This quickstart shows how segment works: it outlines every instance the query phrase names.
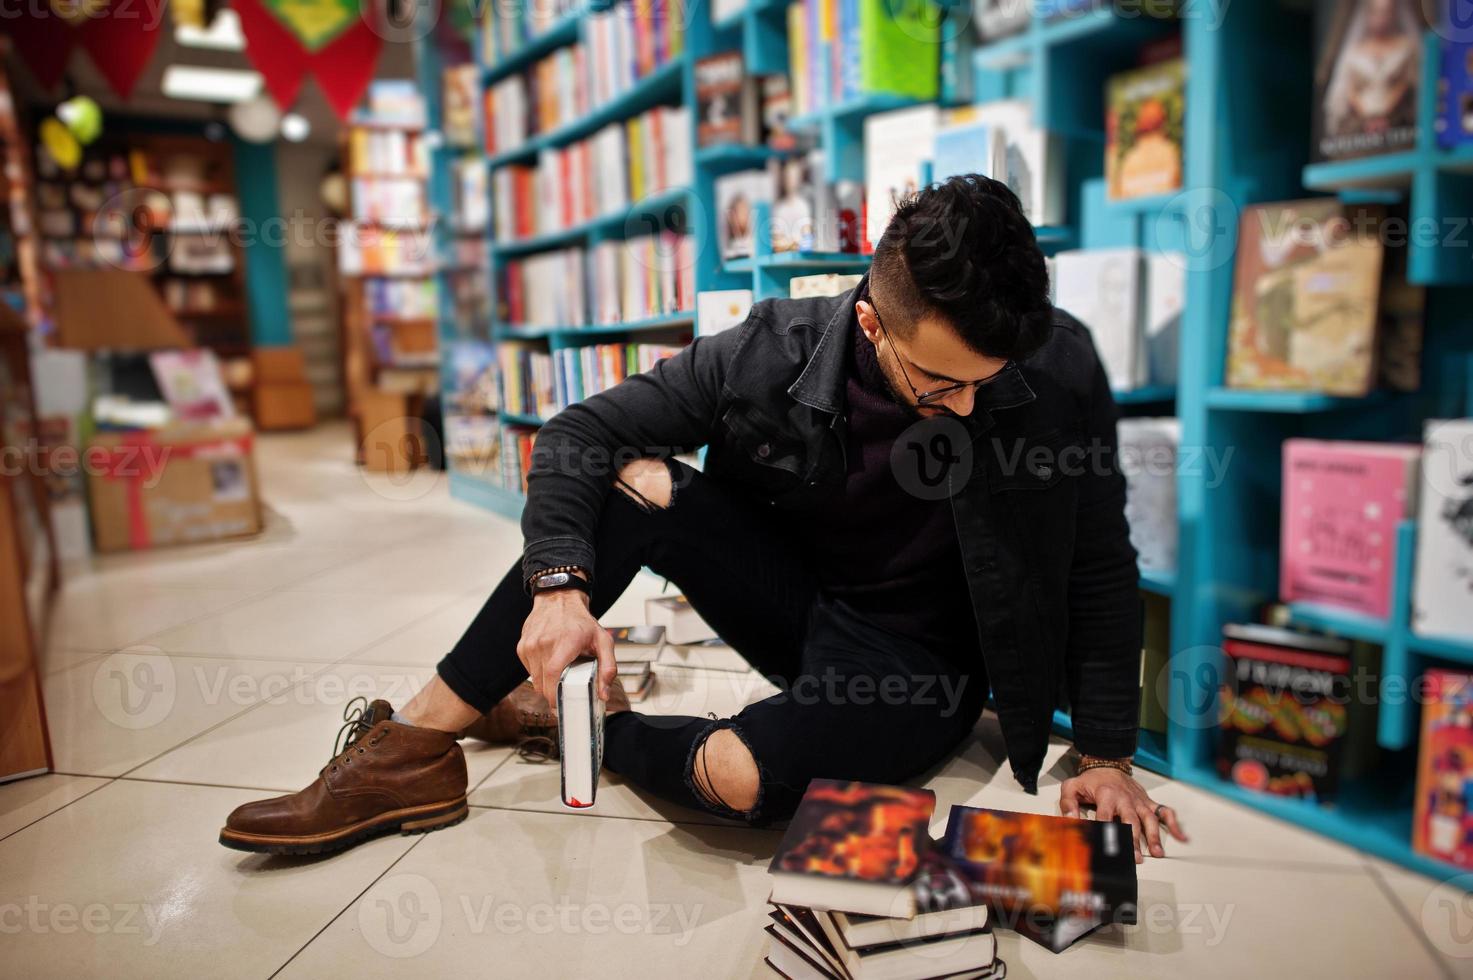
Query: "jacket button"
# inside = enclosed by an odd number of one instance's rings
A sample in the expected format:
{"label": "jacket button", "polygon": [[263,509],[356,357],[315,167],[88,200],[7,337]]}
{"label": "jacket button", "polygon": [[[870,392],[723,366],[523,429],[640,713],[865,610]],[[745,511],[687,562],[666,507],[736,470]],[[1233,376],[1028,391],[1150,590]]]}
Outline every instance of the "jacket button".
{"label": "jacket button", "polygon": [[758,446],[756,451],[759,458],[765,459],[769,457],[771,453],[771,448],[769,443],[763,443]]}

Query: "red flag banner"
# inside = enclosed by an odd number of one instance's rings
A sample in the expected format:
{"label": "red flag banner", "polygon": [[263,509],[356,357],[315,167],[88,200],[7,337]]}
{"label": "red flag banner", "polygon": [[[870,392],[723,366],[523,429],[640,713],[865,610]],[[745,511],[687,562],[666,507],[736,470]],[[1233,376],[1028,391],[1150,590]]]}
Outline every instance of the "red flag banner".
{"label": "red flag banner", "polygon": [[38,82],[46,89],[53,89],[63,80],[69,58],[75,46],[82,46],[114,92],[128,100],[157,47],[160,33],[165,27],[165,0],[50,0],[46,5],[32,4],[6,25],[16,50]]}
{"label": "red flag banner", "polygon": [[346,120],[372,79],[383,42],[382,35],[367,18],[375,15],[365,11],[358,2],[346,3],[342,0],[231,0],[241,20],[248,57],[265,78],[265,84],[278,106],[287,111],[294,105],[307,72],[312,72],[337,115]]}

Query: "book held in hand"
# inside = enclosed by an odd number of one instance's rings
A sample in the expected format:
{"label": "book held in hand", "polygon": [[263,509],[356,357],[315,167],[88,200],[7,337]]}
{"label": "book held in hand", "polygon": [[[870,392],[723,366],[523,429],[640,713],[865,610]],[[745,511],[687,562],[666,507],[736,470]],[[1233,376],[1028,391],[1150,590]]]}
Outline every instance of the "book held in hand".
{"label": "book held in hand", "polygon": [[909,884],[920,866],[920,856],[929,843],[927,828],[936,803],[931,791],[815,778],[810,783],[768,869],[774,878],[773,903],[906,918],[914,917],[917,903]]}
{"label": "book held in hand", "polygon": [[561,795],[564,805],[577,810],[594,806],[603,757],[605,703],[597,694],[597,660],[583,657],[564,669],[558,686],[557,699],[561,776]]}

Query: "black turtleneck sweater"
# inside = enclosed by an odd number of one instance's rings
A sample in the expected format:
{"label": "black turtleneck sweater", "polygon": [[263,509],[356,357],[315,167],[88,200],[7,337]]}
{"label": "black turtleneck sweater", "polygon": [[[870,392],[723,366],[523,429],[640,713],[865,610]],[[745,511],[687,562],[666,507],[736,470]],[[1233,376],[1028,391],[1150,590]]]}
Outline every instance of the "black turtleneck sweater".
{"label": "black turtleneck sweater", "polygon": [[805,514],[794,526],[816,563],[827,594],[841,599],[875,625],[924,644],[946,658],[975,662],[978,640],[950,503],[918,499],[900,486],[891,470],[890,453],[896,439],[918,419],[893,398],[879,365],[876,350],[854,321],[851,326],[849,372],[846,387],[846,481],[838,499]]}

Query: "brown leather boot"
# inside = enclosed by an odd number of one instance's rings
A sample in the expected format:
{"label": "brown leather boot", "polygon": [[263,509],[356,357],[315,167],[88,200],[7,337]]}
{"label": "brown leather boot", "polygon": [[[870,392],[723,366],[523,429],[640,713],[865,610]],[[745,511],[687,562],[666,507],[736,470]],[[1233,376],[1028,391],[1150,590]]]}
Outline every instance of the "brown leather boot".
{"label": "brown leather boot", "polygon": [[232,811],[219,835],[220,844],[239,850],[289,855],[327,853],[342,850],[373,837],[390,832],[419,833],[454,825],[467,817],[467,772],[464,756],[454,734],[389,721],[393,709],[387,701],[377,699],[365,708],[361,697],[350,702],[334,756],[309,786],[294,794],[244,804]]}
{"label": "brown leather boot", "polygon": [[[518,746],[524,758],[556,758],[558,754],[558,728],[556,714],[549,702],[539,694],[529,681],[520,684],[489,711],[462,731],[459,737],[471,737],[493,744]],[[627,695],[618,683],[612,686],[606,709],[608,713],[630,710],[630,704]]]}

